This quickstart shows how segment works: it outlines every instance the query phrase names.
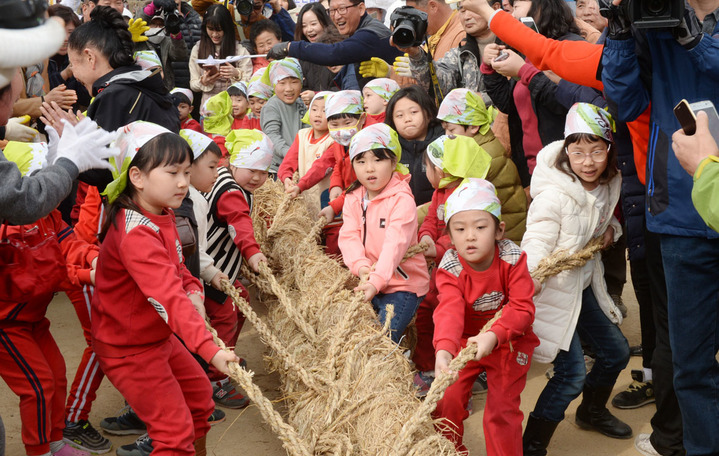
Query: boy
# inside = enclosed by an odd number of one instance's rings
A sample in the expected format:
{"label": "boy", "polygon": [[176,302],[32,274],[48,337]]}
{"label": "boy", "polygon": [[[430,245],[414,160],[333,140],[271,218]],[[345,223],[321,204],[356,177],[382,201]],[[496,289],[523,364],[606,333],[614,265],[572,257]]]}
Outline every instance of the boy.
{"label": "boy", "polygon": [[[462,348],[471,343],[477,344],[478,350],[474,361],[470,361],[459,373],[458,380],[447,389],[434,414],[434,418],[443,418],[442,433],[453,442],[458,452],[467,452],[466,448],[462,443],[463,421],[468,415],[466,408],[473,384],[480,373],[486,370],[489,387],[483,420],[487,456],[522,454],[522,413],[520,409],[520,395],[525,385],[533,350],[540,342],[531,329],[535,310],[533,302],[534,284],[528,270],[526,254],[514,243],[503,238],[504,224],[501,220],[500,202],[491,183],[483,179],[470,179],[459,186],[448,199],[445,208],[445,217],[454,249],[446,252],[437,270],[437,287],[439,291],[439,305],[434,313],[435,331],[433,343],[436,351],[435,371],[453,375],[457,374],[448,371],[449,362]],[[503,315],[484,333],[480,334],[480,329],[501,310]]]}
{"label": "boy", "polygon": [[294,58],[286,58],[271,63],[267,70],[262,77],[262,82],[274,88],[275,95],[268,100],[261,113],[261,129],[270,139],[274,145],[274,154],[270,170],[272,174],[276,173],[296,135],[302,127],[302,119],[307,109],[300,97],[303,76],[299,61]]}
{"label": "boy", "polygon": [[[250,296],[238,280],[242,258],[246,259],[251,270],[258,272],[259,262],[267,261],[255,239],[251,216],[253,192],[266,181],[272,158],[272,143],[262,132],[255,130],[233,130],[227,137],[226,143],[229,154],[229,168],[222,167],[218,171],[218,176],[210,191],[202,194],[208,203],[207,252],[214,261],[214,265],[227,276],[241,292],[248,301]],[[205,310],[220,338],[229,346],[235,345],[244,320],[227,295],[211,286],[206,286]],[[238,392],[225,375],[212,369],[209,376],[213,383],[213,398],[218,405],[230,408],[244,408],[249,401]]]}
{"label": "boy", "polygon": [[247,85],[243,82],[236,82],[227,89],[227,92],[230,97],[232,105],[232,112],[233,122],[231,128],[232,130],[247,129],[260,129],[260,121],[256,118],[250,118],[247,116],[249,108],[249,104],[247,90]]}
{"label": "boy", "polygon": [[385,119],[385,110],[388,103],[391,98],[400,88],[398,83],[392,79],[384,78],[377,78],[368,82],[362,90],[364,105],[364,109],[367,115],[366,127],[376,123],[384,123]]}
{"label": "boy", "polygon": [[508,157],[504,148],[491,130],[492,116],[486,107],[481,97],[471,90],[465,89],[454,89],[447,94],[439,108],[437,118],[442,121],[446,134],[471,137],[492,157],[492,163],[486,177],[495,187],[499,198],[502,204],[502,215],[507,225],[505,236],[516,243],[521,242],[526,226],[527,201],[516,166],[512,160]]}
{"label": "boy", "polygon": [[171,96],[173,100],[173,104],[177,107],[181,124],[179,129],[192,130],[201,133],[203,133],[200,123],[191,117],[191,113],[193,106],[194,97],[192,92],[190,89],[180,88],[176,88],[171,91]]}
{"label": "boy", "polygon": [[[274,45],[282,42],[282,32],[279,26],[274,22],[268,19],[263,19],[252,24],[249,38],[256,51],[255,54],[267,54]],[[254,72],[269,65],[269,61],[263,57],[256,57],[252,59]]]}

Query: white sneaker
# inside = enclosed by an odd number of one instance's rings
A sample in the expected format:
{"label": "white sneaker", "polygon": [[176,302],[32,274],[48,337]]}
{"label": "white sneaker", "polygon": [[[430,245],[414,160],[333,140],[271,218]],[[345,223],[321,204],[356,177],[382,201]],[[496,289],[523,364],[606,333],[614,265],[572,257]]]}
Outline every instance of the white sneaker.
{"label": "white sneaker", "polygon": [[640,434],[635,438],[634,445],[638,452],[645,456],[662,456],[654,448],[650,441],[650,434]]}

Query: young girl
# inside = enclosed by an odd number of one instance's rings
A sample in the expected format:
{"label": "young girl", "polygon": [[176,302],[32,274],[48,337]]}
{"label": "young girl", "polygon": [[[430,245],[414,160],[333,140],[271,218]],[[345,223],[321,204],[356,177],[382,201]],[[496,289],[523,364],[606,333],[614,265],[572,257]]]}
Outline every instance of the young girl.
{"label": "young girl", "polygon": [[272,87],[262,82],[262,76],[267,69],[263,68],[253,74],[253,75],[248,86],[248,100],[251,113],[248,114],[249,118],[260,120],[262,109],[269,99],[273,96],[274,92]]}
{"label": "young girl", "polygon": [[[534,287],[527,266],[527,257],[516,244],[503,238],[505,224],[501,220],[501,206],[493,185],[485,180],[472,178],[460,185],[448,199],[445,207],[448,230],[454,248],[447,251],[439,266],[437,274],[437,287],[439,291],[439,304],[434,314],[435,328],[436,371],[454,374],[448,371],[449,363],[465,345],[475,343],[478,347],[476,358],[459,373],[458,380],[447,389],[435,412],[435,418],[446,418],[443,434],[454,442],[459,453],[467,451],[462,443],[463,421],[469,414],[466,408],[472,393],[472,385],[482,371],[486,371],[489,386],[483,421],[487,456],[522,455],[522,413],[519,408],[521,392],[524,388],[532,352],[539,342],[531,328],[534,315],[533,295]],[[502,315],[486,333],[478,334],[484,326],[501,309]]]}
{"label": "young girl", "polygon": [[108,187],[108,199],[111,204],[103,231],[92,311],[92,343],[103,371],[146,425],[154,446],[153,455],[205,455],[205,436],[209,428],[208,418],[213,411],[212,390],[201,367],[174,334],[178,335],[189,349],[223,372],[228,372],[228,362],[239,360],[233,353],[220,350],[213,342],[198,311],[204,312],[202,286],[183,265],[182,251],[171,208],[178,208],[187,194],[193,154],[186,140],[154,124],[135,122],[123,128],[116,143],[123,153],[113,174],[115,180]]}
{"label": "young girl", "polygon": [[402,163],[407,166],[413,178],[409,184],[418,206],[431,201],[433,190],[422,169],[424,153],[429,143],[445,133],[436,117],[437,108],[433,100],[426,91],[417,86],[408,86],[397,91],[388,103],[386,111],[386,123],[397,131],[402,150]]}
{"label": "young girl", "polygon": [[[547,280],[535,298],[536,314],[534,329],[541,342],[535,353],[535,361],[554,364],[554,374],[542,392],[529,418],[524,436],[524,455],[545,455],[547,446],[569,403],[583,392],[583,401],[577,410],[576,421],[580,427],[596,430],[610,437],[623,439],[632,437],[632,429],[611,414],[605,405],[619,373],[626,367],[629,357],[628,343],[617,326],[623,319],[607,291],[600,254],[596,254],[584,267],[563,272]],[[605,248],[620,236],[622,229],[612,214],[619,197],[621,180],[616,168],[616,154],[612,141],[612,120],[603,109],[584,103],[577,103],[569,111],[565,126],[565,140],[552,143],[539,152],[531,187],[533,201],[528,213],[527,230],[521,246],[527,253],[529,269],[536,267],[540,260],[559,250],[579,251],[594,237],[603,237]],[[588,374],[585,369],[582,342],[587,343],[596,354],[596,362]]]}
{"label": "young girl", "polygon": [[248,51],[235,38],[235,26],[230,12],[222,5],[215,4],[209,7],[203,19],[200,40],[191,50],[189,63],[190,75],[190,87],[193,91],[202,92],[201,106],[211,96],[227,89],[233,82],[248,81],[252,73],[252,63],[249,58],[245,58],[233,64],[225,63],[218,66],[202,66],[197,63],[197,59],[206,59],[210,56],[219,59],[223,59],[229,56],[248,55]]}
{"label": "young girl", "polygon": [[379,316],[380,324],[384,324],[387,304],[394,304],[394,313],[390,325],[392,340],[397,344],[414,314],[419,304],[428,290],[429,276],[426,263],[421,253],[401,262],[408,249],[417,243],[417,219],[416,208],[407,181],[409,177],[404,167],[398,166],[401,150],[396,132],[384,124],[376,124],[358,133],[351,141],[349,157],[358,180],[348,189],[343,208],[344,222],[339,235],[339,243],[344,262],[353,274],[361,278],[362,282],[355,290],[363,292],[366,301],[370,301]]}

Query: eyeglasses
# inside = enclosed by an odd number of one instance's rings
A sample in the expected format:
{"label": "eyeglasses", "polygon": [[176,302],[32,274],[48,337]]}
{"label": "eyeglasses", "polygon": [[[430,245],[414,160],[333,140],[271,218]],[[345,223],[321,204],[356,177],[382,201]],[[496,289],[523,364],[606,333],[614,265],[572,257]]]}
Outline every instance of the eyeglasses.
{"label": "eyeglasses", "polygon": [[358,4],[354,4],[349,6],[336,8],[334,9],[326,9],[326,11],[331,17],[335,14],[344,15],[347,13],[349,8],[355,7],[359,5],[359,2]]}
{"label": "eyeglasses", "polygon": [[577,151],[570,152],[565,147],[565,151],[568,156],[570,161],[574,163],[583,163],[587,157],[591,158],[593,162],[597,163],[601,163],[607,159],[609,150],[612,147],[609,145],[606,150],[594,150],[588,153]]}

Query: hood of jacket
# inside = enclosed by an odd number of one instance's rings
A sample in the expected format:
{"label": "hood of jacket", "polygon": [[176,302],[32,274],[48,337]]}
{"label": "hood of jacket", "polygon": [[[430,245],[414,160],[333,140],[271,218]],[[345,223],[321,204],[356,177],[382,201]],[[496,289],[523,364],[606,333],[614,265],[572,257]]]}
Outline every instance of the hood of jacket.
{"label": "hood of jacket", "polygon": [[162,77],[158,71],[143,70],[138,66],[132,65],[118,68],[98,79],[93,85],[93,96],[97,96],[110,85],[118,84],[131,86],[138,90],[155,101],[161,108],[168,109],[173,106],[172,99],[168,96],[168,92],[163,83]]}

